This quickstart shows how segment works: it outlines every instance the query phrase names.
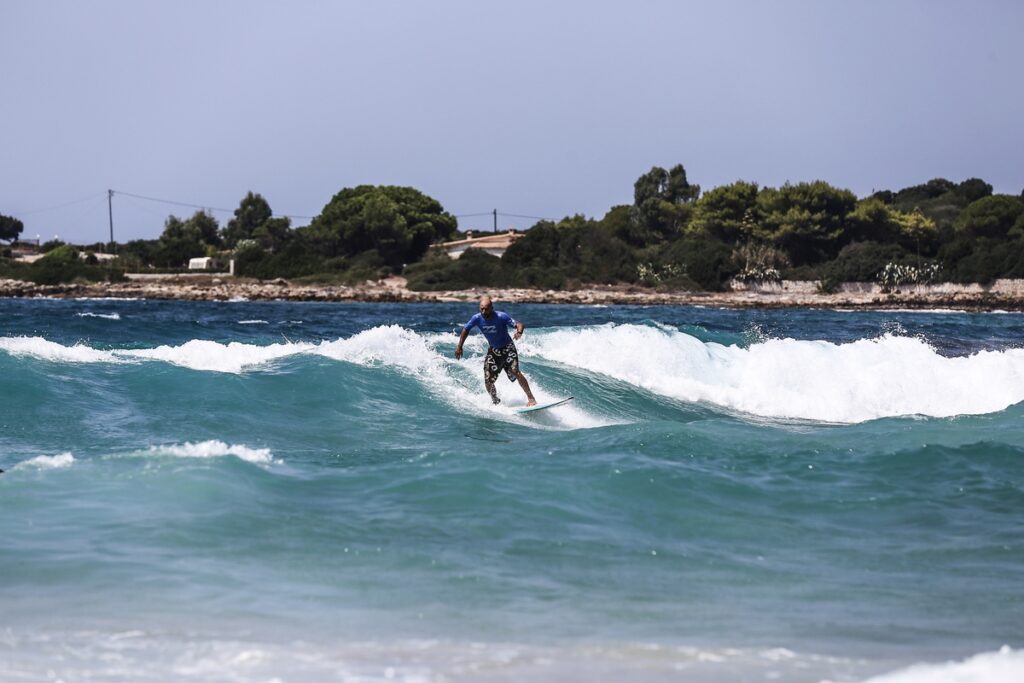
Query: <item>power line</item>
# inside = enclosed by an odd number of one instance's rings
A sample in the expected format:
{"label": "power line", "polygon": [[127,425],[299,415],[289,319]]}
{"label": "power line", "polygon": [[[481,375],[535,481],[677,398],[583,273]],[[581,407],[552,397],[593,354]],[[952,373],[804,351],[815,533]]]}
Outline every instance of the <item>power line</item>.
{"label": "power line", "polygon": [[[132,193],[116,190],[112,190],[113,194],[122,195],[138,199],[166,204],[215,212],[228,213],[234,213],[236,209],[231,209],[200,205],[191,203],[140,195]],[[274,214],[274,217],[294,219],[312,220],[315,217],[289,214]]]}
{"label": "power line", "polygon": [[535,220],[554,221],[554,219],[543,217],[524,215],[514,214],[510,214],[499,212],[498,213],[499,216],[508,217],[530,219]]}
{"label": "power line", "polygon": [[[497,214],[498,216],[514,218],[520,218],[536,220],[554,221],[556,219],[545,217],[517,214],[505,213],[498,211]],[[479,213],[459,214],[453,216],[459,218],[481,217],[494,215],[494,211],[488,211]]]}
{"label": "power line", "polygon": [[33,214],[40,213],[67,207],[87,202],[88,201],[94,200],[106,194],[105,192],[103,193],[95,193],[87,197],[51,206],[20,212],[12,212],[13,215],[18,216],[25,216]]}

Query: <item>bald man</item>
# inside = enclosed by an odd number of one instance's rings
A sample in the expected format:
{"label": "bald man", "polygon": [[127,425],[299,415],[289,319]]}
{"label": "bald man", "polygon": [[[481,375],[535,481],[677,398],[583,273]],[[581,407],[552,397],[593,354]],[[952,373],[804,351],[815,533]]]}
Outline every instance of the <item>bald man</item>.
{"label": "bald man", "polygon": [[[473,327],[479,327],[490,345],[484,361],[484,384],[494,404],[500,403],[495,386],[495,382],[503,369],[510,381],[518,381],[527,396],[527,406],[533,406],[537,403],[531,391],[528,381],[519,369],[518,354],[513,339],[519,339],[524,331],[524,324],[516,321],[504,312],[494,310],[493,303],[489,296],[483,296],[479,303],[479,313],[474,315],[464,327],[460,336],[455,352],[455,359],[461,359],[463,352],[463,345]],[[508,327],[515,327],[514,338],[509,338]]]}

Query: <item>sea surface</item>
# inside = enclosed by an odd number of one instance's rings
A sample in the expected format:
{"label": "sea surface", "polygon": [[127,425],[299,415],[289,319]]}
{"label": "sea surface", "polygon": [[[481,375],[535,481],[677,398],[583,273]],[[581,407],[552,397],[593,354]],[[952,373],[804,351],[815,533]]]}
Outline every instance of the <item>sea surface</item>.
{"label": "sea surface", "polygon": [[498,305],[528,326],[519,346],[523,368],[540,400],[574,396],[573,403],[531,416],[512,412],[526,400],[516,384],[500,379],[501,406],[492,406],[482,386],[483,340],[473,335],[460,362],[452,357],[458,330],[477,307],[465,304],[332,304],[118,300],[0,300],[0,661],[1,681],[826,681],[1018,683],[1024,675],[1024,314],[932,312],[756,311],[683,307]]}

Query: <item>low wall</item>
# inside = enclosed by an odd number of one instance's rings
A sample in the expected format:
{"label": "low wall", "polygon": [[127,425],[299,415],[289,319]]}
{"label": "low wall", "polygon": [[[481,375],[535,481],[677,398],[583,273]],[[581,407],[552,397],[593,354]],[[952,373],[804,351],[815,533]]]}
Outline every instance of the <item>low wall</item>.
{"label": "low wall", "polygon": [[[998,279],[988,285],[974,284],[940,283],[921,285],[904,285],[884,291],[882,287],[876,283],[847,282],[838,286],[836,293],[847,294],[882,295],[895,293],[928,296],[936,296],[960,294],[989,294],[1024,297],[1024,279]],[[731,291],[755,294],[777,295],[784,294],[813,295],[818,293],[818,283],[814,281],[784,281],[774,283],[752,283],[732,282]]]}

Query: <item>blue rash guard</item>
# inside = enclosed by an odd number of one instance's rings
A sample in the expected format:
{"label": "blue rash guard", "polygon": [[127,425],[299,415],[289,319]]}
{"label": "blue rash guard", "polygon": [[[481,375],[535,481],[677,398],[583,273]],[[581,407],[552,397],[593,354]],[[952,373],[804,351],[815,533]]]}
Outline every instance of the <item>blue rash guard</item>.
{"label": "blue rash guard", "polygon": [[507,328],[516,326],[516,322],[510,315],[496,310],[490,319],[485,318],[479,313],[473,316],[464,327],[464,331],[470,331],[474,327],[479,327],[492,348],[500,349],[513,342]]}

